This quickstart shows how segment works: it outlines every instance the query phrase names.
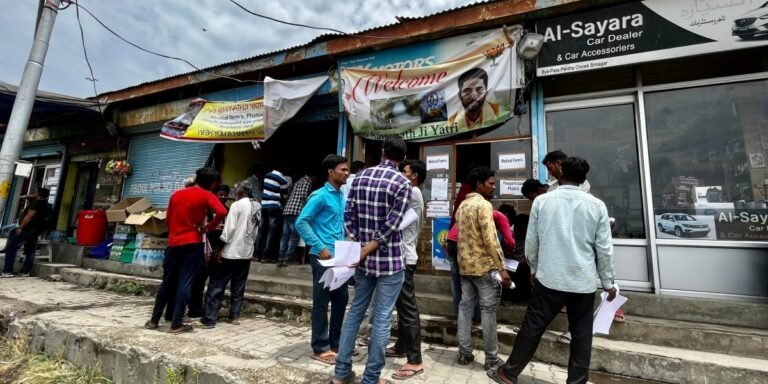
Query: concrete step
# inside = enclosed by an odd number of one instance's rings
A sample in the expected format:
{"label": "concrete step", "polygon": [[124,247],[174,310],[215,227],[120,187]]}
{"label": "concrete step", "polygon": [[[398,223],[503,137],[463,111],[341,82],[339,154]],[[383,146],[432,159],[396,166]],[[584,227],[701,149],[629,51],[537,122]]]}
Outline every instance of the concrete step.
{"label": "concrete step", "polygon": [[33,265],[32,274],[33,275],[41,278],[45,278],[49,276],[59,274],[60,270],[64,268],[77,268],[77,266],[72,264],[51,262],[37,262]]}
{"label": "concrete step", "polygon": [[[679,324],[646,318],[634,319],[630,317],[625,324],[615,326],[610,337],[596,337],[594,343],[592,369],[610,374],[671,383],[729,382],[750,383],[763,383],[768,374],[768,361],[762,359],[729,355],[725,353],[706,352],[703,348],[721,345],[720,351],[727,351],[740,343],[746,343],[751,336],[756,340],[752,345],[757,356],[765,358],[765,335],[759,331],[734,328],[718,328],[687,323]],[[263,314],[271,318],[309,322],[311,307],[311,299],[277,294],[247,292],[244,313]],[[152,288],[147,285],[158,286],[158,280],[64,267],[60,272],[67,282],[99,287],[103,284],[106,289],[123,285],[134,286],[143,284],[147,286],[140,294],[150,294]],[[453,317],[439,316],[423,313],[422,317],[422,336],[427,341],[456,346],[456,322]],[[568,347],[555,341],[560,332],[550,330],[546,334],[535,357],[544,362],[567,366]],[[515,338],[514,325],[501,323],[498,328],[501,353],[510,353]],[[691,348],[678,348],[662,345],[650,345],[644,337],[660,340],[664,337],[653,337],[654,332],[660,335],[677,333],[676,337],[666,336],[670,340],[676,338],[681,342],[694,343]],[[473,330],[475,347],[482,348],[482,337],[480,328]],[[615,339],[622,335],[635,335],[639,340],[634,341]],[[519,309],[503,307],[498,318],[506,320],[503,313]],[[698,336],[685,336],[686,332],[690,334],[694,328],[701,332]],[[564,316],[559,316],[554,325],[565,320]],[[699,343],[703,347],[697,348],[695,343]]]}

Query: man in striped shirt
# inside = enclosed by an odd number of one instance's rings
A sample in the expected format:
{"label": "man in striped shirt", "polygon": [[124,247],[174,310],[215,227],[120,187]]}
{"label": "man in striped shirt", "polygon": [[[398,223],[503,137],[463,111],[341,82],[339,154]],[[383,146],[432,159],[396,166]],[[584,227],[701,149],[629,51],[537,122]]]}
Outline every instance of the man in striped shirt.
{"label": "man in striped shirt", "polygon": [[288,193],[288,183],[283,173],[278,170],[278,168],[264,176],[262,199],[262,219],[260,223],[257,241],[257,254],[261,262],[276,262],[279,243],[278,233],[280,220],[282,219],[282,201]]}
{"label": "man in striped shirt", "polygon": [[296,228],[296,220],[307,202],[308,197],[312,189],[313,182],[314,177],[305,174],[294,186],[291,191],[283,212],[283,226],[280,247],[279,262],[278,267],[286,267],[288,259],[294,255],[299,239],[299,233]]}
{"label": "man in striped shirt", "polygon": [[360,262],[355,274],[355,296],[343,325],[333,383],[348,383],[354,375],[352,368],[352,358],[356,337],[369,305],[375,295],[372,311],[373,325],[368,358],[362,381],[363,384],[379,383],[382,368],[385,364],[385,350],[391,327],[390,321],[393,309],[404,280],[404,248],[399,227],[409,206],[412,190],[411,182],[398,171],[398,166],[405,158],[407,144],[400,138],[388,138],[383,145],[380,165],[362,171],[354,180],[350,190],[344,215],[347,238],[362,243]]}

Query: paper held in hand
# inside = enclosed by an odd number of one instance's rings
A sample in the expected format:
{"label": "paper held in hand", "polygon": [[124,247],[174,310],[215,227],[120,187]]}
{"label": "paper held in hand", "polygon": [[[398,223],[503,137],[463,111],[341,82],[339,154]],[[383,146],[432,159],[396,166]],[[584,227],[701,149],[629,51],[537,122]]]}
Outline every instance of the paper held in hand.
{"label": "paper held in hand", "polygon": [[622,305],[628,301],[628,298],[620,295],[617,288],[617,294],[614,300],[612,302],[607,301],[608,292],[601,292],[601,301],[594,315],[593,330],[593,334],[603,334],[608,335],[613,322],[615,313]]}
{"label": "paper held in hand", "polygon": [[349,280],[355,273],[355,269],[344,266],[339,267],[328,268],[317,283],[322,283],[324,288],[328,288],[332,291],[337,289]]}
{"label": "paper held in hand", "polygon": [[331,259],[325,260],[319,260],[320,264],[325,267],[340,267],[342,266],[347,267],[350,265],[359,263],[361,252],[361,245],[359,242],[343,241],[335,241],[335,253]]}
{"label": "paper held in hand", "polygon": [[504,268],[507,270],[515,273],[519,265],[519,261],[512,259],[510,259],[504,258]]}

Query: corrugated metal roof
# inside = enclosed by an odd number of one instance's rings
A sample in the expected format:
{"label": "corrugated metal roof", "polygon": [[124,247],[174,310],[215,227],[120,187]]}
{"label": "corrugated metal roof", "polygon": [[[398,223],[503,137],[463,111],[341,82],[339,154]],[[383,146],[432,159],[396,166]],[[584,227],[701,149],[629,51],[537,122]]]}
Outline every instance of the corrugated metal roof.
{"label": "corrugated metal roof", "polygon": [[[393,23],[378,26],[345,35],[338,33],[324,33],[315,37],[307,43],[264,53],[249,57],[235,60],[202,68],[205,71],[213,71],[219,68],[237,64],[300,48],[304,48],[314,44],[330,40],[334,38],[347,36],[352,37],[364,37],[371,32],[391,27],[405,22],[426,19],[433,16],[452,12],[476,6],[509,0],[486,0],[475,2],[465,5],[437,12],[429,15],[413,17],[401,16],[396,16],[397,21]],[[102,93],[99,96],[105,95],[160,82],[173,78],[199,73],[201,71],[193,70],[192,71],[176,74],[126,87]],[[392,36],[392,39],[403,39],[403,37]]]}

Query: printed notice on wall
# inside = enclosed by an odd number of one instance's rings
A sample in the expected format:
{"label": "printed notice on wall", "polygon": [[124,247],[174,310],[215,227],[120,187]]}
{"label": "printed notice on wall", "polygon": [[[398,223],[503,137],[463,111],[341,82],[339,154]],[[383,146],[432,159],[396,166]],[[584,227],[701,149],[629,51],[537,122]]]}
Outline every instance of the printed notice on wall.
{"label": "printed notice on wall", "polygon": [[499,159],[499,163],[498,170],[507,170],[526,169],[526,164],[525,153],[505,153],[503,154],[499,154],[498,159]]}
{"label": "printed notice on wall", "polygon": [[522,196],[522,191],[521,193],[522,186],[525,180],[521,179],[500,179],[500,196]]}
{"label": "printed notice on wall", "polygon": [[447,155],[429,156],[426,157],[426,163],[427,171],[431,170],[442,169],[449,169],[450,165],[449,159],[449,155],[445,154]]}
{"label": "printed notice on wall", "polygon": [[427,217],[450,217],[450,206],[448,201],[429,201],[427,204]]}
{"label": "printed notice on wall", "polygon": [[433,178],[431,188],[431,200],[448,200],[448,178]]}

